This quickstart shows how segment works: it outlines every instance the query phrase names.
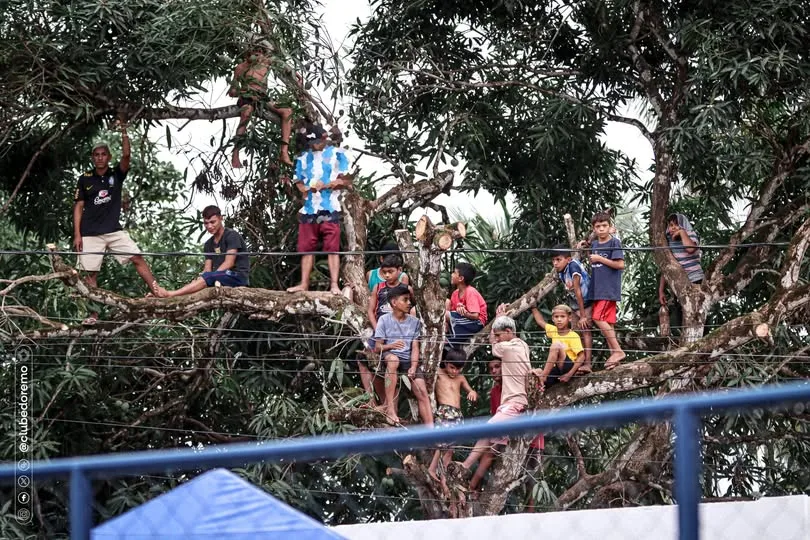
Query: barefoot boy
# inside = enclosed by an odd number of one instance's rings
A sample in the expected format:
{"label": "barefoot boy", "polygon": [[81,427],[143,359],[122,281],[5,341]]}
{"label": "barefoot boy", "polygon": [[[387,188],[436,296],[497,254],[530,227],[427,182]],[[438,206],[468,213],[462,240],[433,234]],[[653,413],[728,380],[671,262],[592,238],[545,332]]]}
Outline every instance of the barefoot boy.
{"label": "barefoot boy", "polygon": [[[367,314],[372,327],[376,331],[378,321],[384,314],[393,312],[389,298],[391,291],[395,290],[401,283],[402,267],[403,263],[400,255],[392,254],[383,256],[379,273],[383,278],[382,282],[377,283],[372,290]],[[369,405],[373,407],[376,403],[372,385],[373,378],[366,361],[359,359],[358,364],[358,369],[364,390],[371,395]],[[369,340],[368,347],[372,352],[375,348],[375,342],[373,338]]]}
{"label": "barefoot boy", "polygon": [[612,369],[619,365],[626,355],[622,350],[616,337],[615,328],[617,317],[617,304],[621,299],[621,282],[622,272],[625,266],[621,241],[610,234],[611,225],[608,213],[598,212],[592,219],[593,230],[596,237],[591,243],[591,251],[590,260],[592,268],[592,295],[593,301],[592,312],[593,320],[604,335],[611,353],[605,364],[605,369]]}
{"label": "barefoot boy", "polygon": [[[236,66],[228,94],[232,97],[238,97],[237,105],[240,109],[240,122],[236,132],[237,137],[244,135],[257,103],[267,99],[267,77],[270,65],[270,60],[260,46],[247,49],[244,60]],[[291,131],[292,113],[291,108],[279,108],[268,102],[267,107],[273,112],[279,115],[281,122],[281,128],[280,161],[288,165],[293,165],[289,155],[289,143]],[[237,168],[242,167],[239,156],[239,147],[235,146],[232,155],[232,167]]]}
{"label": "barefoot boy", "polygon": [[[340,248],[340,190],[352,188],[348,157],[342,149],[332,146],[327,146],[326,132],[320,125],[309,123],[303,129],[302,138],[307,141],[307,147],[301,155],[297,157],[295,168],[295,185],[304,197],[304,202],[299,214],[298,239],[297,248],[299,252],[315,252],[320,239],[322,243],[322,250],[328,252],[338,252]],[[308,291],[310,275],[314,265],[314,254],[302,255],[301,268],[301,281],[299,285],[289,288],[287,292]],[[334,294],[342,294],[338,282],[340,262],[338,253],[330,253],[327,258],[330,277],[330,291]]]}
{"label": "barefoot boy", "polygon": [[551,340],[548,357],[545,366],[541,369],[532,370],[547,389],[558,382],[567,383],[577,372],[584,359],[584,351],[578,334],[571,329],[571,317],[572,311],[570,307],[564,304],[553,307],[552,314],[553,325],[547,323],[536,306],[532,308],[532,314],[537,324],[545,330],[546,334]]}
{"label": "barefoot boy", "polygon": [[378,321],[374,336],[376,352],[382,356],[374,382],[375,389],[380,396],[384,396],[383,411],[393,423],[399,423],[397,409],[396,392],[399,372],[406,372],[411,382],[411,390],[417,401],[420,417],[425,425],[432,426],[433,422],[431,407],[424,378],[424,373],[419,364],[419,337],[421,330],[420,320],[410,314],[410,291],[407,286],[399,285],[390,291],[388,297],[393,312],[382,315]]}
{"label": "barefoot boy", "polygon": [[572,309],[572,326],[581,331],[585,351],[584,362],[577,372],[581,374],[587,374],[592,372],[592,363],[591,359],[592,345],[591,319],[592,315],[592,301],[590,297],[591,278],[580,262],[572,258],[570,250],[564,243],[553,246],[554,254],[552,258],[552,264],[566,290],[569,304]]}
{"label": "barefoot boy", "polygon": [[448,317],[452,337],[447,338],[452,347],[457,348],[467,345],[473,335],[482,329],[487,323],[487,305],[482,296],[471,284],[477,273],[471,264],[462,262],[457,264],[455,269],[451,276],[451,283],[455,288],[447,305]]}
{"label": "barefoot boy", "polygon": [[212,236],[204,244],[205,261],[202,272],[197,279],[177,290],[170,291],[160,288],[157,296],[164,297],[174,297],[192,294],[217,284],[226,287],[241,287],[248,286],[250,265],[244,241],[237,232],[224,226],[220,208],[212,205],[205,208],[202,213],[205,228]]}
{"label": "barefoot boy", "polygon": [[[500,314],[505,312],[501,306],[498,310],[499,316],[493,321],[490,339],[493,355],[501,359],[502,392],[501,404],[488,423],[496,423],[512,420],[519,417],[525,410],[528,405],[526,386],[526,376],[531,369],[529,347],[524,341],[517,337],[515,321],[510,317]],[[448,473],[467,478],[472,467],[493,445],[505,445],[509,440],[505,437],[494,439],[482,439],[477,442],[467,459],[461,464],[453,462],[448,465]]]}
{"label": "barefoot boy", "polygon": [[[461,371],[466,361],[466,356],[464,352],[456,348],[447,353],[444,361],[437,371],[437,377],[435,385],[435,392],[437,407],[434,417],[435,424],[441,427],[451,427],[461,423],[463,419],[461,408],[461,390],[467,391],[467,400],[473,402],[477,401],[478,395],[471,387]],[[453,450],[449,448],[443,451],[439,449],[436,450],[429,468],[429,474],[436,480],[436,471],[441,457],[444,469],[451,461]],[[446,447],[450,445],[439,445]]]}

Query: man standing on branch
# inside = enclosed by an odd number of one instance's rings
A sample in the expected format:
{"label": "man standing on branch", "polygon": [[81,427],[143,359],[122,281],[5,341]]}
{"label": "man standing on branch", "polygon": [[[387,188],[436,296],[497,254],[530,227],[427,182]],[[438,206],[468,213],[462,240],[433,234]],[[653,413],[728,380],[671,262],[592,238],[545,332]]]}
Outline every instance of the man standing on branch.
{"label": "man standing on branch", "polygon": [[[262,42],[256,47],[249,47],[243,61],[236,66],[228,94],[232,97],[238,97],[237,105],[240,109],[240,122],[236,132],[236,137],[241,137],[246,133],[248,124],[258,102],[263,102],[273,112],[279,115],[281,123],[280,161],[287,165],[294,165],[289,155],[289,144],[291,131],[292,113],[291,108],[280,108],[267,100],[267,78],[270,67],[271,60],[262,49],[270,49],[270,44]],[[238,141],[232,153],[232,167],[241,169]]]}
{"label": "man standing on branch", "polygon": [[205,261],[202,273],[194,281],[175,291],[170,291],[160,288],[157,296],[166,297],[181,296],[191,294],[212,286],[236,287],[249,286],[249,259],[243,239],[237,232],[224,226],[220,209],[213,205],[205,208],[202,213],[205,228],[212,235],[204,245]]}
{"label": "man standing on branch", "polygon": [[[84,173],[78,180],[73,211],[74,225],[74,249],[80,253],[78,259],[79,267],[88,273],[86,283],[91,287],[97,287],[97,276],[102,264],[105,251],[110,250],[120,264],[132,262],[137,272],[148,286],[151,292],[157,294],[159,287],[147,263],[140,254],[140,250],[120,224],[123,184],[130,166],[131,149],[125,123],[120,118],[118,122],[122,135],[122,156],[116,167],[110,168],[111,153],[107,143],[101,142],[94,145],[92,149],[93,170]],[[93,312],[83,322],[86,326],[97,323],[98,313]]]}
{"label": "man standing on branch", "polygon": [[303,205],[299,213],[297,250],[303,254],[301,262],[301,281],[299,285],[288,288],[286,292],[299,292],[308,290],[315,257],[311,252],[316,251],[320,240],[323,251],[328,252],[328,265],[330,277],[330,291],[337,295],[342,293],[338,281],[339,277],[340,225],[341,211],[340,190],[352,189],[352,177],[349,173],[349,158],[341,148],[328,144],[327,133],[320,124],[308,123],[301,130],[299,136],[305,147],[301,155],[296,158],[295,175],[295,185],[303,197]]}

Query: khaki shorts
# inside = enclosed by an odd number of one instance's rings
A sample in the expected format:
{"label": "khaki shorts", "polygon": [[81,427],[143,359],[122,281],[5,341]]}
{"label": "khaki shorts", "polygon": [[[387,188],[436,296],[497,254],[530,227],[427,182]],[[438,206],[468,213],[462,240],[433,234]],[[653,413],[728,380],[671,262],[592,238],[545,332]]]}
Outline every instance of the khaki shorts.
{"label": "khaki shorts", "polygon": [[89,254],[81,254],[78,256],[80,269],[90,272],[98,272],[101,268],[104,256],[103,252],[110,251],[118,262],[123,265],[130,261],[131,257],[135,254],[141,253],[139,249],[127,232],[123,230],[95,236],[87,236],[83,237],[83,252]]}

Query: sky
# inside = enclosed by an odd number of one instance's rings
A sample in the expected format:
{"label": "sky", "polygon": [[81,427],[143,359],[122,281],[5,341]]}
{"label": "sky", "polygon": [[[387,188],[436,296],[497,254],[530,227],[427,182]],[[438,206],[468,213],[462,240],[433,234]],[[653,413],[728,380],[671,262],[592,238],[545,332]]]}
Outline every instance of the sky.
{"label": "sky", "polygon": [[[197,152],[189,149],[211,150],[210,141],[213,136],[218,147],[223,122],[196,121],[182,128],[184,122],[168,122],[172,141],[172,150],[166,148],[166,129],[164,125],[154,127],[150,133],[150,139],[162,142],[165,149],[160,152],[160,157],[173,163],[181,172],[188,167],[189,183],[201,166],[199,161],[190,160]],[[363,22],[371,15],[371,8],[368,0],[325,0],[321,9],[325,26],[335,46],[342,48],[344,66],[349,69],[351,63],[344,57],[348,47],[347,36],[351,26],[359,19]],[[609,147],[620,150],[638,162],[637,174],[645,181],[650,175],[649,170],[652,161],[652,150],[646,139],[634,127],[624,124],[610,122],[607,127],[604,139]],[[503,217],[503,211],[490,194],[482,190],[476,195],[455,192],[451,197],[441,194],[435,202],[446,206],[451,215],[470,216],[481,214],[489,220],[497,220]],[[233,104],[233,99],[227,96],[227,87],[224,80],[214,81],[205,94],[187,106],[206,107],[218,107]],[[189,211],[201,210],[207,204],[219,204],[227,214],[228,204],[214,197],[194,193]],[[358,164],[366,174],[374,171],[385,173],[388,169],[381,161],[364,155]],[[351,132],[344,142],[353,148],[364,148],[364,143]],[[236,119],[227,120],[228,136],[233,134],[238,123]],[[390,179],[377,188],[383,190],[396,184],[395,180]],[[638,112],[630,108],[622,114],[639,118]],[[438,215],[432,211],[427,211],[432,220],[438,221]],[[419,210],[410,218],[415,219],[425,211]],[[461,183],[461,175],[456,174],[455,184]],[[507,199],[507,206],[512,207],[512,200]],[[322,91],[321,96],[329,96],[328,92]],[[338,109],[345,104],[337,104]],[[461,165],[456,170],[461,171]]]}

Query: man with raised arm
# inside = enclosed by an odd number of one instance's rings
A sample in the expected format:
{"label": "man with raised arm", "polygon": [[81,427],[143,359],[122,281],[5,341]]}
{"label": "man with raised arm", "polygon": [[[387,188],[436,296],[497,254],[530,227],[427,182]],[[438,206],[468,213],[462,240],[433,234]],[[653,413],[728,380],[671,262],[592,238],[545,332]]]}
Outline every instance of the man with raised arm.
{"label": "man with raised arm", "polygon": [[[159,287],[147,263],[141,255],[138,247],[120,224],[123,184],[130,166],[131,149],[125,122],[118,121],[122,137],[122,153],[120,161],[114,167],[110,167],[111,153],[107,142],[96,143],[92,149],[92,159],[94,168],[79,177],[74,199],[74,248],[79,254],[78,258],[79,268],[87,272],[86,283],[91,287],[97,287],[97,277],[103,261],[104,252],[110,251],[121,265],[131,262],[152,293],[157,294]],[[97,323],[98,314],[93,312],[83,322],[86,326]]]}

